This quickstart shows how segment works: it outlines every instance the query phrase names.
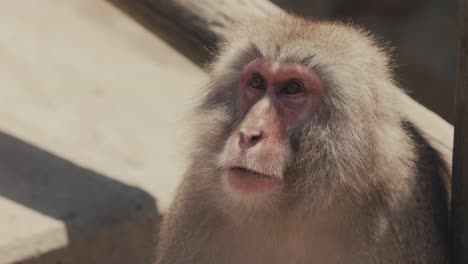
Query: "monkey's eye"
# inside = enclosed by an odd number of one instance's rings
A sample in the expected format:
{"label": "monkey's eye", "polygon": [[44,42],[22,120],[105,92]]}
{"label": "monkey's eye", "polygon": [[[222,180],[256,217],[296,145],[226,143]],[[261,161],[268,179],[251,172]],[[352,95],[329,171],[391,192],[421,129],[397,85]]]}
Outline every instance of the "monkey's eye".
{"label": "monkey's eye", "polygon": [[264,90],[265,88],[265,83],[264,79],[260,76],[258,75],[254,75],[252,79],[250,80],[249,84],[252,88],[257,89]]}
{"label": "monkey's eye", "polygon": [[303,90],[302,85],[297,81],[290,81],[283,90],[283,93],[290,95],[293,95],[301,93]]}

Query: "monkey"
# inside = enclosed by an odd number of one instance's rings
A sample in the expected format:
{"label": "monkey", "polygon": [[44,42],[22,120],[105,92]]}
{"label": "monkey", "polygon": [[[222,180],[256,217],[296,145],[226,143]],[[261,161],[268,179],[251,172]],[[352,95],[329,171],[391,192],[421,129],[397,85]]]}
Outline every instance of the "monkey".
{"label": "monkey", "polygon": [[369,32],[357,26],[338,22],[320,21],[283,14],[265,18],[253,18],[240,24],[222,41],[218,55],[208,68],[208,83],[194,115],[196,129],[193,149],[190,153],[191,161],[170,207],[163,217],[156,252],[156,264],[201,263],[324,263],[448,263],[449,180],[450,172],[440,155],[405,114],[401,98],[405,93],[393,76],[394,65],[388,48]]}

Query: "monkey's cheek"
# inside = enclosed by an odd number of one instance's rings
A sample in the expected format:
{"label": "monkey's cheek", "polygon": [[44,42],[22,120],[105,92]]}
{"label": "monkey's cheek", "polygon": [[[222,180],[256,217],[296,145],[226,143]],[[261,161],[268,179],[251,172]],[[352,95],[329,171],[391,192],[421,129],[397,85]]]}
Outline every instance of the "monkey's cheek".
{"label": "monkey's cheek", "polygon": [[235,170],[229,170],[227,173],[227,184],[229,189],[242,196],[252,196],[271,193],[278,190],[282,187],[283,183],[279,178],[273,177],[260,176],[247,171]]}

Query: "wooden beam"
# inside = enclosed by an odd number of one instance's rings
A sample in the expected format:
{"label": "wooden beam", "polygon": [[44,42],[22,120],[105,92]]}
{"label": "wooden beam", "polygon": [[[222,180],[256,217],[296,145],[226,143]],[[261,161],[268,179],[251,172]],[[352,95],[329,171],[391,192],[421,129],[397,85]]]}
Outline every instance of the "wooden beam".
{"label": "wooden beam", "polygon": [[[201,66],[210,60],[216,48],[217,41],[228,32],[235,22],[247,16],[264,16],[276,12],[285,12],[267,0],[145,0],[108,0],[162,38],[190,59]],[[413,122],[422,130],[437,149],[442,153],[450,166],[452,161],[453,127],[434,113],[408,97],[403,97],[405,111]]]}
{"label": "wooden beam", "polygon": [[454,151],[452,187],[452,201],[451,218],[452,248],[453,263],[459,264],[468,263],[468,101],[468,15],[468,0],[459,0],[459,28],[458,65],[456,99],[455,147]]}
{"label": "wooden beam", "polygon": [[217,40],[229,31],[230,26],[241,17],[245,17],[251,15],[259,16],[268,14],[272,12],[282,12],[282,10],[268,1],[264,0],[229,0],[225,1],[213,0],[107,0],[131,16],[139,22],[165,40],[187,57],[199,65],[203,65],[210,60],[216,48]]}

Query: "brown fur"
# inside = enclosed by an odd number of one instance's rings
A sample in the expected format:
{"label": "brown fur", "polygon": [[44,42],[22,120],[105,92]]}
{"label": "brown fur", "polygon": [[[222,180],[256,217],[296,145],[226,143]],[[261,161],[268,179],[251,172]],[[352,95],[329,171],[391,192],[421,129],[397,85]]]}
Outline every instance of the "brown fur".
{"label": "brown fur", "polygon": [[[218,58],[212,65],[207,93],[197,112],[198,134],[191,165],[163,222],[158,250],[158,264],[191,263],[440,263],[448,263],[447,250],[447,187],[441,184],[440,178],[445,176],[442,163],[428,164],[419,150],[423,147],[437,158],[438,154],[423,141],[418,140],[401,125],[405,118],[399,107],[399,98],[402,93],[393,80],[388,57],[371,36],[364,30],[337,23],[309,21],[291,16],[280,16],[247,22],[228,37]],[[314,117],[291,131],[288,149],[291,153],[284,174],[285,188],[281,195],[269,197],[268,201],[238,201],[223,190],[219,165],[227,151],[224,147],[233,130],[242,119],[235,103],[237,82],[241,68],[258,56],[270,61],[302,63],[317,73],[325,85],[325,94],[319,110]]]}

